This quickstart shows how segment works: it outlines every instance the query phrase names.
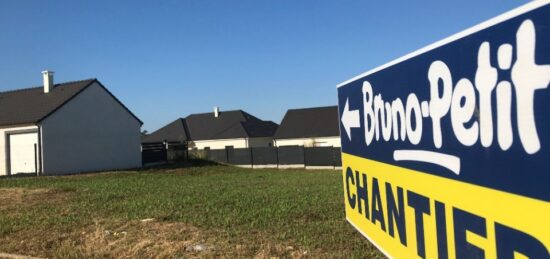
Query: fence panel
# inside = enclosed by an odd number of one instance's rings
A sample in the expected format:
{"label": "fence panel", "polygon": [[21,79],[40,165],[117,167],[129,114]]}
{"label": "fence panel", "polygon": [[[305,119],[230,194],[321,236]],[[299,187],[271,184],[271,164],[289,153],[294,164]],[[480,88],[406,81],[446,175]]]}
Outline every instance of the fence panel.
{"label": "fence panel", "polygon": [[305,165],[308,166],[334,166],[334,156],[333,147],[312,147],[310,148],[306,148],[304,149],[305,155]]}
{"label": "fence panel", "polygon": [[189,150],[189,157],[192,158],[206,159],[217,162],[238,165],[294,165],[317,166],[334,166],[338,167],[342,166],[341,157],[341,148],[337,147],[312,147],[292,146],[284,146],[282,147],[266,147],[244,148],[237,148],[205,150]]}
{"label": "fence panel", "polygon": [[228,162],[229,164],[240,165],[251,165],[252,162],[251,151],[249,148],[230,148],[228,149],[227,150]]}
{"label": "fence panel", "polygon": [[278,154],[279,164],[282,165],[294,165],[298,164],[301,165],[305,164],[304,153],[304,147],[300,146],[284,146],[278,148]]}
{"label": "fence panel", "polygon": [[202,159],[206,160],[208,159],[207,150],[203,150],[193,149],[192,150],[188,150],[188,158],[191,159]]}
{"label": "fence panel", "polygon": [[142,145],[142,164],[145,164],[158,162],[162,162],[167,160],[167,154],[164,143],[148,143]]}
{"label": "fence panel", "polygon": [[170,161],[182,161],[187,159],[188,155],[187,145],[182,143],[167,143],[167,160]]}
{"label": "fence panel", "polygon": [[277,148],[275,147],[255,147],[257,148],[252,148],[252,152],[253,164],[256,165],[275,165],[278,163],[277,154]]}
{"label": "fence panel", "polygon": [[207,155],[208,159],[213,161],[223,163],[227,163],[227,151],[224,149],[220,149],[216,150],[209,150],[207,151]]}

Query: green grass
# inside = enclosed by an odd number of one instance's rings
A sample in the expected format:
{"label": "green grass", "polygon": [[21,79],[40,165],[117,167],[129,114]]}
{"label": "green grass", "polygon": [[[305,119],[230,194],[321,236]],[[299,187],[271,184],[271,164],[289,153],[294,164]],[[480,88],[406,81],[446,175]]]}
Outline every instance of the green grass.
{"label": "green grass", "polygon": [[53,189],[56,194],[47,193],[33,196],[38,201],[31,206],[0,204],[0,252],[27,253],[44,256],[62,256],[63,242],[54,240],[45,248],[36,247],[30,248],[20,244],[20,240],[34,232],[38,236],[46,236],[50,233],[76,233],[100,222],[106,226],[122,222],[131,222],[147,218],[154,218],[162,222],[180,222],[197,228],[207,234],[209,242],[221,242],[225,248],[235,244],[247,243],[252,254],[262,245],[258,242],[291,245],[310,251],[310,255],[317,255],[329,257],[382,257],[380,253],[345,221],[341,177],[339,171],[255,169],[244,169],[235,167],[215,165],[200,165],[181,168],[155,168],[133,172],[108,173],[76,176],[52,177],[0,178],[0,188]]}

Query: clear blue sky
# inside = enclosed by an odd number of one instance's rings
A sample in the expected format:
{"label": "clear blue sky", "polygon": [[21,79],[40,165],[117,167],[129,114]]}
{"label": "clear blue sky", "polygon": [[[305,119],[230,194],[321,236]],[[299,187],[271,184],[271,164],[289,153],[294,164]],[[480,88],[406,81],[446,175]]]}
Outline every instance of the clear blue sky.
{"label": "clear blue sky", "polygon": [[208,112],[216,105],[223,110],[242,109],[263,119],[279,122],[288,108],[336,105],[336,85],[356,75],[523,4],[526,0],[398,1],[321,1],[273,0],[221,1],[207,0],[185,1],[7,1],[0,2],[0,91],[17,88],[41,85],[41,70],[48,69],[56,71],[56,82],[96,77],[102,82],[145,123],[143,128],[152,131],[179,117],[184,117],[191,113]]}

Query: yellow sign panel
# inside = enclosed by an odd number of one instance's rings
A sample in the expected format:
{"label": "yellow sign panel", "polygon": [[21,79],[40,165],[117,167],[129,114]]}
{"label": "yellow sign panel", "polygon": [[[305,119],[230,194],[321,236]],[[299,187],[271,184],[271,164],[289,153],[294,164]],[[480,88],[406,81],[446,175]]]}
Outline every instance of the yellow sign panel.
{"label": "yellow sign panel", "polygon": [[531,254],[538,249],[543,254],[547,254],[545,246],[550,248],[550,203],[432,175],[343,153],[342,157],[343,169],[342,178],[344,186],[345,207],[347,220],[388,256],[398,258],[461,258],[477,255],[481,258],[511,258],[515,255],[522,255],[521,250]]}

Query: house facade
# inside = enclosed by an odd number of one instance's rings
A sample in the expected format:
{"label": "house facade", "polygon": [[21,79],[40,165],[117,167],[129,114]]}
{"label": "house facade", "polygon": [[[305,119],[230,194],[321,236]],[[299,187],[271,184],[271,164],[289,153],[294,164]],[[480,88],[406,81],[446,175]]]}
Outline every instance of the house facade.
{"label": "house facade", "polygon": [[4,92],[0,92],[0,143],[0,175],[8,175],[20,173],[32,173],[48,175],[119,169],[141,167],[140,136],[141,121],[131,112],[96,79],[91,79],[57,84],[53,84],[53,72],[43,71],[44,86]]}
{"label": "house facade", "polygon": [[189,147],[189,148],[194,149],[223,149],[228,147],[237,148],[262,147],[267,147],[272,145],[273,139],[272,137],[253,137],[247,138],[246,136],[242,138],[226,139],[204,140],[191,141]]}
{"label": "house facade", "polygon": [[186,143],[189,149],[215,149],[234,148],[267,147],[273,145],[273,137],[278,125],[270,121],[264,121],[248,113],[241,110],[225,111],[221,111],[216,107],[213,112],[209,113],[193,114],[184,118],[180,118],[172,122],[152,133],[146,136],[142,140],[143,143],[165,142],[173,142]]}
{"label": "house facade", "polygon": [[338,106],[328,106],[326,107],[320,107],[288,110],[283,119],[274,136],[274,145],[278,147],[287,146],[322,147],[341,147],[339,134],[338,113]]}

